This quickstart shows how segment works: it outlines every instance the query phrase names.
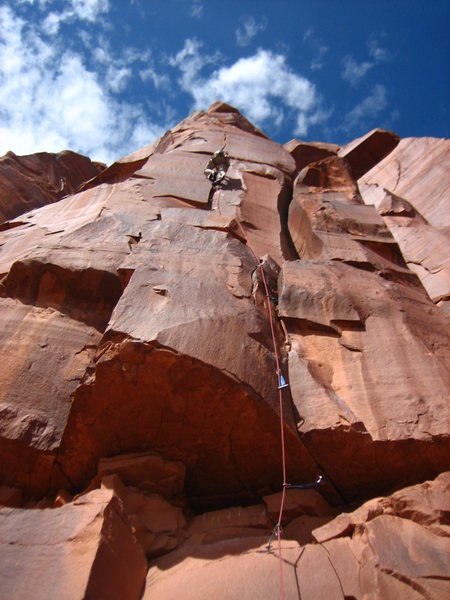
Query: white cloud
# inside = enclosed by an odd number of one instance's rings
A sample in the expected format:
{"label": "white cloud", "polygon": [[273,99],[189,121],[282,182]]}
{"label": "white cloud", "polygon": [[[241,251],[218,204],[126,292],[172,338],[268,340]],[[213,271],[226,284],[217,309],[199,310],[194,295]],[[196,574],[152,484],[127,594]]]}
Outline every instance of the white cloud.
{"label": "white cloud", "polygon": [[190,9],[190,16],[197,19],[201,19],[203,15],[203,5],[201,1],[202,0],[194,0]]}
{"label": "white cloud", "polygon": [[303,41],[308,45],[310,49],[313,54],[310,64],[310,70],[318,70],[322,69],[323,65],[323,59],[325,55],[328,51],[328,47],[321,43],[321,42],[316,35],[314,28],[310,27],[306,31],[303,37]]}
{"label": "white cloud", "polygon": [[94,22],[100,14],[108,12],[109,8],[109,0],[71,0],[72,9],[75,13],[79,19],[86,20],[92,22]]}
{"label": "white cloud", "polygon": [[355,61],[352,57],[346,56],[343,60],[344,70],[342,74],[342,78],[347,81],[352,85],[356,85],[366,74],[375,64],[367,61],[359,63]]}
{"label": "white cloud", "polygon": [[132,75],[132,70],[128,67],[122,67],[116,68],[113,66],[109,66],[107,73],[107,83],[110,90],[116,94],[122,92],[126,87]]}
{"label": "white cloud", "polygon": [[370,124],[387,106],[387,96],[386,89],[382,84],[377,84],[372,89],[369,95],[355,106],[352,110],[347,113],[344,119],[344,122],[341,128],[345,131],[353,131],[362,127],[366,130],[370,129]]}
{"label": "white cloud", "polygon": [[344,57],[342,61],[344,68],[342,74],[342,78],[347,81],[353,86],[355,86],[363,79],[367,72],[381,62],[385,62],[391,59],[391,53],[386,48],[382,48],[374,36],[371,36],[367,42],[367,47],[371,60],[367,61],[357,62],[353,57],[349,56]]}
{"label": "white cloud", "polygon": [[139,76],[144,83],[151,81],[156,89],[166,89],[169,87],[170,81],[169,77],[165,74],[159,73],[152,67],[148,67],[139,71]]}
{"label": "white cloud", "polygon": [[377,63],[381,62],[385,62],[391,59],[391,53],[386,48],[382,48],[378,43],[379,42],[373,37],[369,39],[368,44],[369,54]]}
{"label": "white cloud", "polygon": [[259,33],[265,30],[267,26],[267,20],[264,16],[258,20],[251,16],[243,19],[242,22],[242,26],[236,30],[235,34],[236,36],[236,41],[239,46],[246,46],[250,44],[252,39]]}
{"label": "white cloud", "polygon": [[255,123],[260,126],[269,121],[278,126],[285,120],[285,110],[296,120],[295,134],[305,136],[309,127],[317,118],[320,99],[312,82],[291,70],[287,64],[285,56],[261,49],[251,56],[239,59],[229,67],[221,67],[212,72],[209,77],[203,77],[201,72],[207,64],[216,62],[220,57],[201,56],[200,51],[201,45],[196,39],[188,39],[180,52],[169,60],[171,65],[179,68],[182,74],[180,82],[183,89],[193,96],[195,108],[206,108],[217,99],[233,104]]}
{"label": "white cloud", "polygon": [[67,17],[67,13],[62,13],[50,12],[44,20],[42,25],[45,33],[49,35],[55,35],[58,33],[61,23],[65,21]]}
{"label": "white cloud", "polygon": [[[60,12],[52,11],[46,16],[42,24],[44,32],[48,35],[56,35],[59,31],[60,27],[62,23],[71,22],[78,20],[94,23],[100,15],[109,11],[109,0],[66,0],[65,4],[66,8]],[[55,0],[40,0],[40,7],[44,9],[46,4]]]}
{"label": "white cloud", "polygon": [[[64,47],[64,40],[53,37],[48,41],[40,37],[33,25],[18,17],[9,7],[0,7],[0,155],[10,150],[20,154],[42,151],[59,151],[66,148],[85,153],[98,160],[109,162],[135,149],[137,141],[145,145],[162,133],[163,129],[149,120],[141,106],[119,101],[114,97],[113,92],[122,89],[130,75],[125,64],[127,56],[119,60],[115,68],[113,59],[97,72],[88,67],[82,55]],[[88,11],[88,2],[79,7],[91,16],[96,13]],[[93,12],[94,3],[89,4]]]}
{"label": "white cloud", "polygon": [[202,44],[194,38],[186,40],[183,48],[173,57],[169,57],[168,62],[171,66],[179,68],[182,74],[180,83],[183,89],[191,94],[198,80],[201,81],[200,71],[209,64],[217,64],[222,57],[218,52],[213,55],[201,55],[200,51]]}
{"label": "white cloud", "polygon": [[316,55],[313,58],[310,64],[310,69],[313,70],[318,70],[322,69],[323,65],[323,59],[329,48],[323,45],[319,45],[317,49]]}
{"label": "white cloud", "polygon": [[151,62],[151,54],[149,50],[142,51],[132,47],[126,47],[121,50],[121,54],[117,57],[108,39],[103,36],[97,36],[93,37],[84,35],[82,40],[97,64],[102,66],[102,74],[106,73],[105,84],[114,94],[119,94],[125,90],[133,75],[132,68],[136,62],[146,64]]}

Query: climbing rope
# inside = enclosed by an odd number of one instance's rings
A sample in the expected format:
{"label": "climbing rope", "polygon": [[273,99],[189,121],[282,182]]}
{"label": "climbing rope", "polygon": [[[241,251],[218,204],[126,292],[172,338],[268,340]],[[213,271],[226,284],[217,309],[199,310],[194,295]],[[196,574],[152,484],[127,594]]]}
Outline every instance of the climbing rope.
{"label": "climbing rope", "polygon": [[277,537],[280,578],[280,585],[281,599],[284,600],[283,564],[281,542],[282,523],[285,501],[286,489],[311,489],[321,484],[323,480],[323,476],[319,474],[314,482],[299,484],[291,484],[286,482],[286,458],[284,428],[283,401],[282,390],[288,387],[281,372],[272,313],[271,298],[262,262],[258,257],[254,249],[250,243],[243,227],[239,220],[236,221],[248,246],[258,264],[255,271],[260,268],[261,276],[263,282],[268,312],[273,346],[276,364],[276,370],[278,386],[280,422],[281,446],[283,484],[281,501],[277,523],[269,540],[268,549],[270,551],[273,538]]}
{"label": "climbing rope", "polygon": [[[239,228],[246,243],[254,257],[257,265],[253,272],[260,269],[266,300],[275,359],[279,402],[280,426],[282,467],[282,474],[283,478],[282,493],[278,519],[269,542],[268,549],[270,551],[271,544],[273,537],[277,536],[278,550],[281,600],[284,600],[283,560],[282,556],[281,539],[282,523],[285,501],[286,489],[305,489],[312,488],[320,484],[323,478],[320,474],[313,483],[299,484],[288,484],[286,480],[286,458],[284,428],[283,399],[283,389],[290,387],[286,383],[280,369],[280,362],[276,340],[274,323],[271,304],[271,297],[262,263],[260,259],[249,241],[245,231],[240,221],[236,219]],[[219,196],[220,197],[220,181],[215,187],[213,184],[213,198],[217,189],[217,201],[220,212]],[[224,149],[226,141],[226,132],[224,135]]]}
{"label": "climbing rope", "polygon": [[281,501],[278,520],[273,533],[277,535],[280,578],[281,599],[284,600],[284,589],[282,557],[281,540],[281,524],[283,515],[285,500],[285,494],[287,485],[286,478],[286,463],[285,448],[284,429],[283,402],[282,391],[286,386],[284,379],[281,373],[273,320],[269,291],[264,271],[262,264],[255,251],[249,241],[245,231],[239,220],[237,220],[238,225],[247,244],[258,264],[263,282],[266,299],[275,358],[278,385],[280,420],[281,445],[282,465],[283,485]]}

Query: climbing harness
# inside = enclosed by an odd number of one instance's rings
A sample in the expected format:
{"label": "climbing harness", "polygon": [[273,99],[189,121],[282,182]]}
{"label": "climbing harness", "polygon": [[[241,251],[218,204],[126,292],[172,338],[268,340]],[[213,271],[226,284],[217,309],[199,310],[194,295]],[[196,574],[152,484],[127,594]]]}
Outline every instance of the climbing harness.
{"label": "climbing harness", "polygon": [[223,181],[225,177],[227,171],[229,167],[229,158],[228,154],[224,150],[224,146],[219,150],[215,151],[208,162],[204,170],[204,173],[207,179],[211,182],[213,187],[219,186]]}

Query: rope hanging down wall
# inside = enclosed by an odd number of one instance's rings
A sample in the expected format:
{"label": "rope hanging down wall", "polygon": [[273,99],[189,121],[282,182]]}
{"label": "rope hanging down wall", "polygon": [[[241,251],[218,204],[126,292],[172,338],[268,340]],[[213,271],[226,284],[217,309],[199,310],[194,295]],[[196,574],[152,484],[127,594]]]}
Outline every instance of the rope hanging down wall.
{"label": "rope hanging down wall", "polygon": [[[303,484],[289,484],[286,480],[286,460],[284,430],[283,399],[283,391],[289,387],[281,373],[280,362],[275,333],[274,322],[272,313],[271,298],[262,262],[251,245],[242,224],[237,220],[238,226],[247,245],[254,257],[257,264],[255,271],[259,269],[261,274],[269,319],[272,340],[276,365],[276,377],[279,399],[280,431],[281,441],[282,476],[283,480],[281,501],[278,519],[268,545],[268,550],[270,551],[273,537],[277,537],[279,565],[281,598],[284,599],[283,564],[281,543],[282,521],[284,509],[286,489],[306,489],[315,487],[321,483],[323,479],[320,474],[314,482]],[[225,176],[229,166],[229,157],[225,152],[226,136],[224,134],[224,146],[213,154],[205,169],[205,176],[213,183],[210,195],[211,203],[207,203],[211,209],[212,199],[215,193],[220,194],[220,186],[225,183]]]}

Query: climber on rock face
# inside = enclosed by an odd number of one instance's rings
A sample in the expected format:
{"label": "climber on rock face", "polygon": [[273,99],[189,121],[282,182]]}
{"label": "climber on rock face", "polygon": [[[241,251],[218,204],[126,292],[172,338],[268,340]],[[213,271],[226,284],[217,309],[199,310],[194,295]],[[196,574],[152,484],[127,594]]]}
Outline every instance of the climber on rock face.
{"label": "climber on rock face", "polygon": [[204,173],[207,179],[211,181],[213,186],[219,185],[223,180],[228,169],[230,164],[229,157],[227,153],[226,154],[223,148],[214,152],[214,153],[208,162],[204,170]]}

